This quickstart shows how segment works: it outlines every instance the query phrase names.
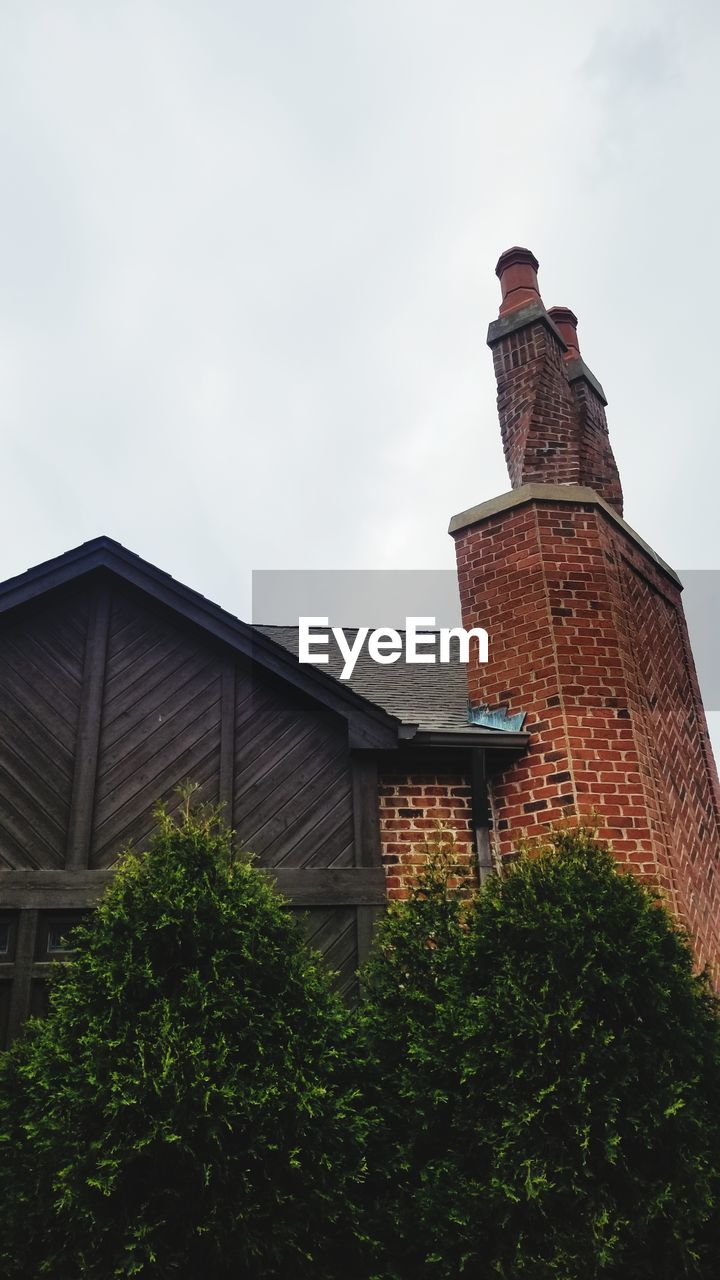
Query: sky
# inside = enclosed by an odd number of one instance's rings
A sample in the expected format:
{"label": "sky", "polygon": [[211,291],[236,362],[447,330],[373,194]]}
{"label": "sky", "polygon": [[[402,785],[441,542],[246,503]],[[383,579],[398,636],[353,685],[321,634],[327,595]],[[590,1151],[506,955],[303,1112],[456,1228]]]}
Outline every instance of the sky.
{"label": "sky", "polygon": [[708,0],[609,0],[552,8],[525,0],[502,6],[478,0],[174,0],[113,3],[1,0],[0,22],[0,421],[4,445],[0,579],[105,532],[233,612],[249,617],[251,572],[260,569],[452,569],[451,515],[508,489],[486,331],[500,304],[494,266],[502,249],[519,242],[537,254],[544,302],[576,311],[583,357],[606,389],[612,442],[622,475],[628,522],[679,571],[720,568],[720,397],[717,391],[719,264],[720,9]]}

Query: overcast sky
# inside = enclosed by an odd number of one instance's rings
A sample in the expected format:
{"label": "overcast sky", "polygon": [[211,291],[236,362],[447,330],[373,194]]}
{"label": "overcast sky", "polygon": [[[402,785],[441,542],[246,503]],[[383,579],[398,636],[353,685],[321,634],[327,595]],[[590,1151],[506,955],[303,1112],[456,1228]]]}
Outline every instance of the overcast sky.
{"label": "overcast sky", "polygon": [[507,489],[486,328],[498,310],[497,256],[515,242],[537,253],[544,302],[576,310],[583,356],[604,385],[629,522],[677,569],[719,568],[720,391],[718,387],[720,11],[711,0],[612,0],[555,7],[522,0],[506,6],[474,0],[175,0],[114,3],[0,0],[0,412],[4,441],[0,579],[104,532],[240,615],[250,613],[250,570],[265,568],[451,568],[450,515]]}

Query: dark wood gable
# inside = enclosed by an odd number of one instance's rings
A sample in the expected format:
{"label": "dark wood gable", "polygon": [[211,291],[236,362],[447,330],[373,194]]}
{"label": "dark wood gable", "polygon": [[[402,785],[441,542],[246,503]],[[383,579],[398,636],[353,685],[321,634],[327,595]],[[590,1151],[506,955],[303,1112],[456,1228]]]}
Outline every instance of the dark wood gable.
{"label": "dark wood gable", "polygon": [[199,783],[199,799],[223,804],[243,846],[252,850],[304,918],[311,938],[338,972],[341,990],[349,990],[385,893],[377,827],[376,768],[366,743],[393,742],[392,718],[363,720],[362,700],[333,702],[332,682],[324,678],[319,698],[294,675],[297,663],[264,640],[259,655],[243,629],[238,644],[140,585],[128,574],[93,566],[38,593],[28,590],[0,615],[0,1038],[12,1036],[30,1008],[41,1009],[44,978],[53,955],[62,953],[62,930],[94,902],[109,878],[119,851],[130,842],[141,848],[152,830],[155,803],[178,804],[176,787],[189,779]]}

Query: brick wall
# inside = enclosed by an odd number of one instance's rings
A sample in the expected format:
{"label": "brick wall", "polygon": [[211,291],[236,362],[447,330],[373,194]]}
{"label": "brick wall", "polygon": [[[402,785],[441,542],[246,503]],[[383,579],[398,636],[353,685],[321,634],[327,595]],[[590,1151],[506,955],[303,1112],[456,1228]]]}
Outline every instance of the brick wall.
{"label": "brick wall", "polygon": [[693,932],[699,960],[720,964],[720,816],[717,779],[677,584],[641,545],[596,503],[532,500],[471,523],[455,535],[464,626],[485,625],[490,635],[490,664],[468,668],[471,702],[508,703],[511,711],[526,710],[531,740],[529,753],[492,786],[496,839],[501,856],[512,853],[522,832],[533,834],[570,809],[579,813],[598,808],[603,832],[620,858],[662,887],[672,908]]}
{"label": "brick wall", "polygon": [[472,830],[471,791],[468,780],[462,773],[383,773],[380,778],[380,820],[382,856],[389,899],[408,898],[410,886],[416,879],[426,857],[425,846],[441,824],[454,832],[459,865],[466,868],[465,874],[475,881],[477,872]]}

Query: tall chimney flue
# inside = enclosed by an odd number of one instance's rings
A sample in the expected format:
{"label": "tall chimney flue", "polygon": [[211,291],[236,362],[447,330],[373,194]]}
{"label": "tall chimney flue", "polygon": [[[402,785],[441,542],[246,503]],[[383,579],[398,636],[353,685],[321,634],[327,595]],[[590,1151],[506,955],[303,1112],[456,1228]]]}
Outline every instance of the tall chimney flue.
{"label": "tall chimney flue", "polygon": [[529,249],[515,245],[501,254],[495,271],[500,281],[502,297],[498,319],[490,324],[487,340],[492,348],[498,387],[498,404],[503,445],[513,488],[529,483],[572,484],[591,487],[622,514],[622,490],[608,435],[603,388],[581,358],[577,333],[578,319],[568,307],[545,308],[537,283],[538,261]]}
{"label": "tall chimney flue", "polygon": [[537,279],[539,264],[533,253],[526,248],[514,246],[502,254],[496,266],[496,273],[500,281],[502,296],[499,312],[501,316],[510,311],[533,302],[541,303]]}
{"label": "tall chimney flue", "polygon": [[558,306],[548,309],[548,314],[560,332],[567,349],[564,356],[565,361],[581,358],[577,334],[578,319],[569,308]]}

